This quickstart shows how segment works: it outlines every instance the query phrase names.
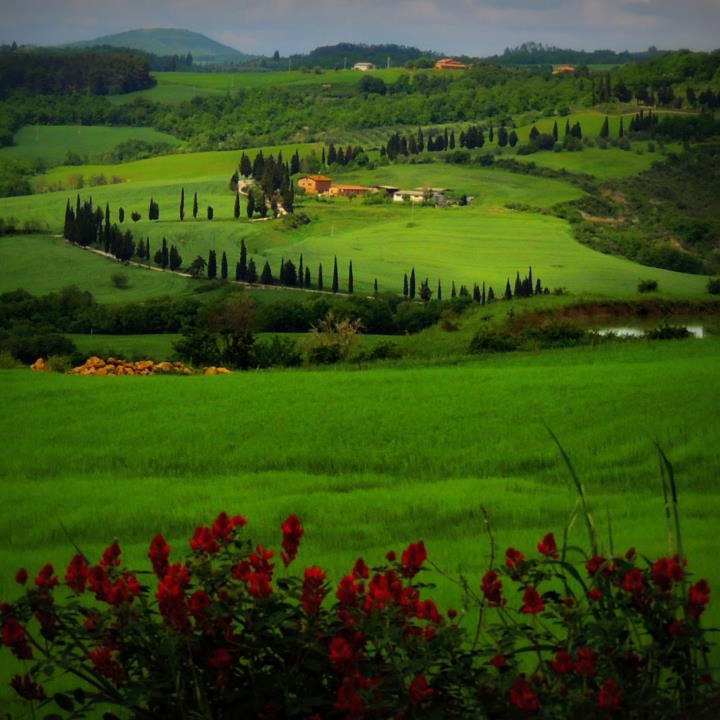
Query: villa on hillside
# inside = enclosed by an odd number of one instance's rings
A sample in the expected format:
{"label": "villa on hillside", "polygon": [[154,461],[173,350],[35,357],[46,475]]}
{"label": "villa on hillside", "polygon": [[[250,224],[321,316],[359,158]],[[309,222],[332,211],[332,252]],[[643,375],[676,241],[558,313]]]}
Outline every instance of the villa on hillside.
{"label": "villa on hillside", "polygon": [[298,186],[303,189],[306,193],[313,194],[322,194],[327,192],[330,190],[332,183],[332,178],[321,175],[309,175],[302,178],[298,181]]}
{"label": "villa on hillside", "polygon": [[554,75],[567,74],[571,74],[575,72],[575,67],[571,65],[560,65],[555,67],[552,71],[553,76]]}
{"label": "villa on hillside", "polygon": [[341,185],[333,185],[328,191],[328,195],[335,197],[339,196],[344,197],[353,197],[361,195],[365,195],[372,192],[377,192],[374,188],[364,186],[347,184],[343,184]]}
{"label": "villa on hillside", "polygon": [[446,70],[466,70],[469,66],[451,58],[443,58],[435,62],[435,69]]}
{"label": "villa on hillside", "polygon": [[358,62],[354,64],[352,69],[365,72],[375,70],[376,68],[375,64],[368,62]]}
{"label": "villa on hillside", "polygon": [[410,190],[397,190],[392,197],[394,202],[402,202],[421,203],[425,202],[437,205],[445,204],[445,189],[425,188]]}

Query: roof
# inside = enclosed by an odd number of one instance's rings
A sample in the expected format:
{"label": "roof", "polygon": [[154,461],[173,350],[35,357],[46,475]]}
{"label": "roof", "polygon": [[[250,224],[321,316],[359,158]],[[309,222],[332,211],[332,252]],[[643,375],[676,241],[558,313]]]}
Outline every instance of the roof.
{"label": "roof", "polygon": [[441,69],[467,69],[468,66],[452,58],[442,58],[435,63],[435,67]]}
{"label": "roof", "polygon": [[320,175],[308,175],[301,179],[309,179],[315,181],[321,181],[332,182],[332,178],[326,176]]}
{"label": "roof", "polygon": [[336,184],[333,188],[340,190],[368,191],[372,189],[372,188],[365,186],[356,185],[348,184]]}
{"label": "roof", "polygon": [[570,65],[561,65],[554,68],[552,72],[553,74],[568,73],[575,73],[575,67]]}

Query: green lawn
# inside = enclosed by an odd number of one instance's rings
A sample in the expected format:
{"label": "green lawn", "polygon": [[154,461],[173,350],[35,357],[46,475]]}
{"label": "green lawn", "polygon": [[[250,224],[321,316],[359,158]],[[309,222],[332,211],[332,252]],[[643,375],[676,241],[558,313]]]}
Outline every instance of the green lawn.
{"label": "green lawn", "polygon": [[68,152],[72,152],[83,158],[92,157],[111,150],[121,143],[132,140],[153,143],[166,143],[175,147],[181,142],[173,136],[150,128],[130,127],[115,127],[68,125],[32,125],[23,127],[14,135],[14,146],[0,148],[0,160],[10,159],[34,160],[38,158],[47,163],[57,163],[64,160]]}

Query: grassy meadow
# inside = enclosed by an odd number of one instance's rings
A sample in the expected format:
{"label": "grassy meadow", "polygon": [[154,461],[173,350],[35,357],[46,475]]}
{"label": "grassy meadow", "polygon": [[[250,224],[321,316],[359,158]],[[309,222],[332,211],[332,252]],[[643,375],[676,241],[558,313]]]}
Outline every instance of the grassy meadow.
{"label": "grassy meadow", "polygon": [[173,136],[150,128],[132,127],[115,127],[68,125],[32,125],[21,128],[14,136],[14,145],[0,148],[0,161],[7,159],[33,160],[40,158],[46,163],[54,164],[64,160],[69,151],[83,158],[96,156],[113,149],[120,144],[127,141],[142,141],[150,143],[166,143],[172,146],[180,145],[180,141]]}
{"label": "grassy meadow", "polygon": [[[717,453],[707,451],[720,441],[720,428],[714,419],[720,395],[716,369],[718,339],[657,344],[641,342],[492,357],[458,365],[396,369],[259,372],[220,377],[86,378],[17,370],[0,372],[0,393],[5,401],[0,430],[9,449],[0,456],[4,502],[0,508],[0,597],[12,596],[14,568],[27,565],[32,573],[46,560],[62,567],[73,551],[68,536],[93,558],[116,536],[134,564],[142,563],[150,537],[163,530],[180,553],[196,524],[212,519],[221,508],[247,515],[253,539],[276,546],[280,520],[297,511],[308,529],[300,563],[325,565],[336,579],[360,553],[376,561],[387,551],[423,537],[436,564],[452,573],[462,570],[476,583],[487,563],[489,548],[479,508],[487,507],[499,542],[532,551],[540,534],[551,530],[559,535],[576,500],[571,481],[545,426],[556,432],[584,481],[606,550],[610,547],[608,516],[615,550],[634,545],[652,557],[668,551],[655,441],[676,465],[685,545],[693,570],[718,585],[717,538],[706,530],[720,509],[715,480],[720,469]],[[455,587],[441,580],[438,593],[443,605],[460,603]],[[584,544],[583,528],[577,523],[570,536],[575,544]]]}

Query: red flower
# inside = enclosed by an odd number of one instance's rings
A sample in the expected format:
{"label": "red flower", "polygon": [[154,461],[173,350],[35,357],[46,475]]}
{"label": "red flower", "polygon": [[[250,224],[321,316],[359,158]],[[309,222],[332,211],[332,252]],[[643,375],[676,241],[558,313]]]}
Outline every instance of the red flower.
{"label": "red flower", "polygon": [[536,614],[542,612],[545,608],[544,601],[535,588],[531,586],[527,586],[524,592],[522,612],[526,614]]}
{"label": "red flower", "polygon": [[247,521],[244,517],[237,515],[230,518],[224,510],[218,516],[212,526],[212,532],[216,540],[220,541],[224,543],[229,543],[232,538],[232,535],[236,527],[243,527],[247,525]]}
{"label": "red flower", "polygon": [[539,708],[539,700],[529,683],[521,676],[519,676],[510,690],[510,702],[519,710],[528,716],[534,714]]}
{"label": "red flower", "polygon": [[108,581],[104,589],[104,600],[110,604],[116,607],[125,603],[132,604],[133,598],[140,596],[141,587],[135,576],[128,572],[125,572],[122,577],[113,582]]}
{"label": "red flower", "polygon": [[274,552],[258,545],[255,552],[250,554],[249,559],[240,562],[232,569],[232,578],[241,580],[245,583],[249,594],[255,597],[267,597],[273,593],[271,584],[274,566],[269,560],[274,556]]}
{"label": "red flower", "polygon": [[673,583],[682,581],[684,577],[684,573],[682,565],[678,557],[669,557],[661,558],[652,565],[651,573],[653,581],[662,591],[669,591]]}
{"label": "red flower", "polygon": [[190,626],[188,618],[188,609],[184,592],[190,583],[190,572],[184,564],[177,563],[170,566],[165,577],[158,585],[157,598],[160,611],[164,618],[166,623],[180,632],[185,633],[190,631]]}
{"label": "red flower", "polygon": [[416,614],[419,619],[427,620],[435,625],[439,625],[442,621],[442,616],[439,612],[435,603],[432,599],[425,599],[425,600],[417,603]]}
{"label": "red flower", "polygon": [[103,553],[100,563],[101,566],[106,568],[119,566],[120,561],[121,550],[117,542],[113,542],[110,546],[107,547]]}
{"label": "red flower", "polygon": [[17,693],[22,698],[29,701],[36,700],[42,700],[46,698],[44,690],[42,686],[35,682],[29,674],[22,675],[14,675],[10,683],[12,687]]}
{"label": "red flower", "polygon": [[397,557],[395,550],[391,550],[386,553],[386,557],[387,561],[392,563],[396,561]]}
{"label": "red flower", "polygon": [[354,607],[357,605],[358,595],[360,589],[359,585],[355,580],[353,576],[349,575],[342,578],[335,594],[338,600],[343,607]]}
{"label": "red flower", "polygon": [[422,675],[417,675],[410,685],[409,689],[410,703],[413,705],[418,705],[423,703],[429,699],[435,691],[433,688],[429,687],[426,678]]}
{"label": "red flower", "polygon": [[225,648],[217,648],[207,663],[218,670],[223,670],[231,665],[233,658],[229,651]]}
{"label": "red flower", "polygon": [[70,560],[65,577],[65,582],[72,591],[76,593],[84,593],[90,573],[89,567],[83,555],[78,553]]}
{"label": "red flower", "polygon": [[287,567],[297,556],[300,541],[304,533],[304,530],[297,516],[293,513],[285,521],[282,525],[283,538],[282,543],[283,551],[280,556]]}
{"label": "red flower", "polygon": [[682,620],[673,620],[668,626],[668,634],[672,637],[679,637],[685,635],[685,625]]}
{"label": "red flower", "polygon": [[593,602],[597,602],[602,601],[603,595],[602,591],[597,588],[593,588],[588,591],[587,595],[589,599]]}
{"label": "red flower", "polygon": [[557,549],[556,541],[553,533],[547,533],[537,545],[538,551],[546,557],[557,558],[559,555]]}
{"label": "red flower", "polygon": [[301,603],[306,614],[311,615],[315,615],[318,611],[322,603],[325,594],[324,587],[326,576],[323,570],[315,566],[305,569],[302,592]]}
{"label": "red flower", "polygon": [[168,560],[170,552],[170,547],[167,543],[162,535],[158,534],[152,539],[149,550],[148,555],[152,563],[153,570],[157,577],[162,579],[166,575],[169,564]]}
{"label": "red flower", "polygon": [[516,569],[525,559],[524,554],[517,550],[511,547],[506,550],[506,566],[510,569]]}
{"label": "red flower", "polygon": [[499,670],[505,669],[508,665],[506,657],[502,654],[497,654],[491,658],[490,663],[492,665]]}
{"label": "red flower", "polygon": [[58,585],[58,580],[56,576],[54,576],[54,570],[52,564],[46,564],[41,569],[35,579],[35,583],[40,589],[47,590]]}
{"label": "red flower", "polygon": [[577,657],[579,658],[575,664],[575,672],[582,677],[593,677],[596,673],[596,663],[597,655],[591,648],[582,648],[578,650]]}
{"label": "red flower", "polygon": [[341,672],[357,661],[355,647],[342,636],[334,636],[329,643],[329,658],[332,665],[336,671]]}
{"label": "red flower", "polygon": [[211,603],[211,599],[208,593],[201,589],[197,589],[190,597],[188,601],[188,608],[191,615],[197,619],[202,619],[206,614],[206,612]]}
{"label": "red flower", "polygon": [[710,599],[710,588],[707,580],[701,579],[690,588],[688,598],[688,613],[693,619],[698,619],[709,603]]}
{"label": "red flower", "polygon": [[[15,578],[16,583],[21,585],[25,585],[28,579],[28,571],[24,568],[22,568],[17,571]],[[15,676],[18,677],[20,676]]]}
{"label": "red flower", "polygon": [[598,692],[597,703],[598,709],[603,711],[616,712],[620,711],[623,697],[620,688],[613,679],[609,678],[604,680]]}
{"label": "red flower", "polygon": [[483,577],[481,583],[481,589],[486,599],[488,600],[490,607],[500,607],[505,605],[507,601],[501,594],[503,585],[496,571],[490,569]]}
{"label": "red flower", "polygon": [[220,550],[220,546],[210,528],[206,526],[196,527],[194,535],[190,540],[190,545],[193,551],[198,552],[205,552],[209,554],[217,554]]}
{"label": "red flower", "polygon": [[402,567],[401,571],[404,576],[408,578],[414,577],[420,570],[427,557],[427,553],[423,540],[416,543],[412,543],[403,551],[401,559]]}
{"label": "red flower", "polygon": [[646,588],[645,577],[642,571],[637,568],[633,568],[623,577],[622,587],[625,591],[634,595],[641,595]]}
{"label": "red flower", "polygon": [[574,666],[573,660],[571,654],[566,650],[562,649],[557,651],[554,661],[551,662],[551,667],[557,674],[562,675],[566,674],[572,671]]}
{"label": "red flower", "polygon": [[107,646],[102,646],[89,651],[88,656],[93,664],[96,671],[101,675],[109,679],[116,685],[122,683],[125,678],[125,670],[113,655],[112,649]]}
{"label": "red flower", "polygon": [[352,573],[353,576],[358,579],[368,579],[369,575],[369,569],[363,558],[358,558],[355,563]]}
{"label": "red flower", "polygon": [[586,568],[590,576],[595,576],[603,565],[606,563],[606,559],[602,556],[593,556],[586,564]]}
{"label": "red flower", "polygon": [[362,697],[359,691],[368,689],[375,683],[371,680],[360,675],[352,675],[344,677],[337,694],[336,701],[334,706],[336,710],[347,713],[345,720],[358,720],[363,717],[365,710],[365,705]]}

